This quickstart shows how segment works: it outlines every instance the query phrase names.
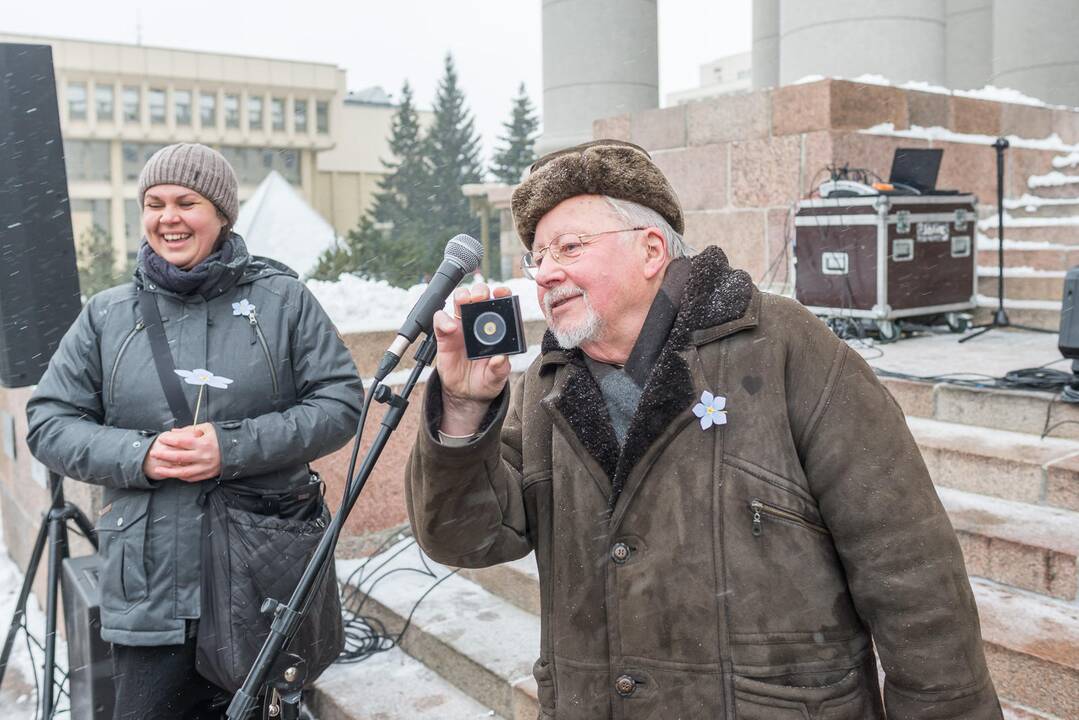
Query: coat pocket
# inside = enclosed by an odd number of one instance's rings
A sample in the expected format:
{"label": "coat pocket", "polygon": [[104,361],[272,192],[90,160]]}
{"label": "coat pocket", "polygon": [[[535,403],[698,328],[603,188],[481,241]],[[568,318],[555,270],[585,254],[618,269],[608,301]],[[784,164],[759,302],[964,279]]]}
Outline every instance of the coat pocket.
{"label": "coat pocket", "polygon": [[148,583],[146,565],[147,514],[150,498],[148,491],[117,498],[99,519],[97,525],[99,547],[98,551],[102,561],[102,575],[100,584],[101,606],[113,612],[126,613],[148,596]]}
{"label": "coat pocket", "polygon": [[553,670],[549,662],[541,658],[534,663],[533,674],[537,684],[537,693],[539,708],[539,720],[553,720],[555,709],[555,700],[556,696]]}
{"label": "coat pocket", "polygon": [[742,676],[735,676],[735,686],[737,717],[741,720],[867,720],[879,717],[870,698],[870,689],[863,681],[863,674],[860,668],[853,668],[837,682],[821,686],[795,686],[775,684]]}

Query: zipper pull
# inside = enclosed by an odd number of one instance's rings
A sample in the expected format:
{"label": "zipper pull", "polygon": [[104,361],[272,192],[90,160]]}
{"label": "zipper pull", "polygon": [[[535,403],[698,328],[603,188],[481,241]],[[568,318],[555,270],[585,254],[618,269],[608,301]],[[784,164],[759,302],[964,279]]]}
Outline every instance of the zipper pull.
{"label": "zipper pull", "polygon": [[248,317],[249,317],[249,322],[252,329],[252,334],[250,344],[255,344],[257,340],[257,321],[255,313],[251,312]]}
{"label": "zipper pull", "polygon": [[749,503],[753,512],[752,519],[752,532],[753,536],[758,537],[762,534],[762,529],[761,512],[763,505],[759,500],[755,499]]}
{"label": "zipper pull", "polygon": [[145,328],[144,327],[144,321],[140,318],[135,325],[135,329],[136,331],[140,331]]}

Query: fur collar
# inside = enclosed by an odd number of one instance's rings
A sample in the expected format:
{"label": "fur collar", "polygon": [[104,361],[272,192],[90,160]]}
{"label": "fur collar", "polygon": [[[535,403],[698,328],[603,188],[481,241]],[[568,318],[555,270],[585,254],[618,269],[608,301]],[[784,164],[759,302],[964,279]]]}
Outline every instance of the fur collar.
{"label": "fur collar", "polygon": [[629,474],[651,445],[679,414],[696,400],[690,370],[680,352],[690,347],[693,333],[737,320],[745,315],[755,291],[751,278],[745,271],[732,269],[724,253],[714,245],[692,258],[690,273],[680,308],[666,342],[647,381],[636,413],[631,423],[624,447],[620,449],[599,387],[585,363],[583,354],[579,349],[563,350],[549,331],[545,334],[542,346],[546,368],[568,363],[568,376],[561,393],[552,401],[587,451],[594,457],[611,481],[610,508],[614,507]]}

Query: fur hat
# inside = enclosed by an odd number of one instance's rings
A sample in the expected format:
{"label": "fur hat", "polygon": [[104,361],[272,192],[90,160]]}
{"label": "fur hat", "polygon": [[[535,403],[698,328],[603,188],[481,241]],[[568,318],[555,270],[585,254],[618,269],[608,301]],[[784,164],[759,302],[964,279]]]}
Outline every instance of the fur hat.
{"label": "fur hat", "polygon": [[601,139],[551,153],[539,159],[531,166],[529,176],[513,191],[511,208],[518,235],[525,246],[531,250],[537,224],[544,215],[564,200],[583,194],[604,195],[637,203],[655,210],[669,222],[675,231],[684,233],[684,219],[679,201],[671,185],[644,149],[631,143],[610,139]]}
{"label": "fur hat", "polygon": [[154,185],[173,184],[189,188],[211,201],[226,217],[230,226],[235,224],[238,214],[238,181],[233,168],[221,153],[201,144],[181,143],[167,146],[154,153],[143,168],[138,179],[137,191],[140,209],[143,205],[145,192]]}

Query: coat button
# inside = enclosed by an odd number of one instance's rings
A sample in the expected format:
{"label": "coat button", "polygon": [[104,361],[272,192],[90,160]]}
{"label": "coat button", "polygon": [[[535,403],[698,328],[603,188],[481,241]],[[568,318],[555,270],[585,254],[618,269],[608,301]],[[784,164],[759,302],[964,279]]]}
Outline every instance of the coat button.
{"label": "coat button", "polygon": [[627,697],[633,694],[637,685],[637,681],[629,675],[621,675],[615,682],[615,688],[618,694],[623,697]]}
{"label": "coat button", "polygon": [[631,553],[630,547],[625,542],[618,542],[612,547],[611,556],[614,562],[621,565],[627,561]]}
{"label": "coat button", "polygon": [[118,527],[122,527],[123,525],[123,517],[119,517],[117,520],[117,525]]}

